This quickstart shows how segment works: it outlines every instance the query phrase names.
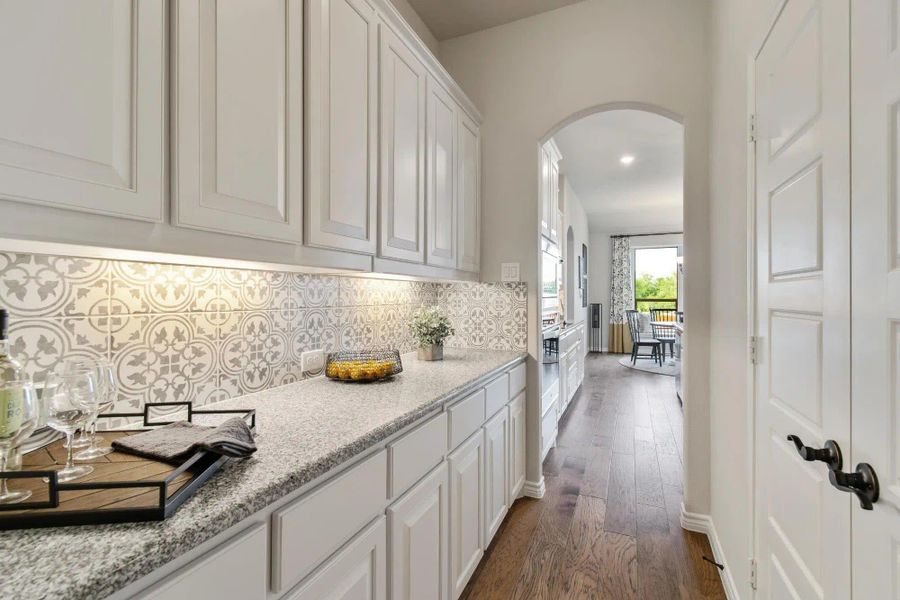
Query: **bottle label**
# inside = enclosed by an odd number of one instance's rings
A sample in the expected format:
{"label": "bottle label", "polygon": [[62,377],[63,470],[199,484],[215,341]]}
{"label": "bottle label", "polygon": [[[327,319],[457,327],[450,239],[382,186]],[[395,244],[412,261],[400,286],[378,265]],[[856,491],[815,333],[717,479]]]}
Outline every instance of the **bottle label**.
{"label": "bottle label", "polygon": [[0,439],[11,437],[17,434],[22,425],[24,414],[24,399],[22,390],[9,389],[7,390],[0,390]]}

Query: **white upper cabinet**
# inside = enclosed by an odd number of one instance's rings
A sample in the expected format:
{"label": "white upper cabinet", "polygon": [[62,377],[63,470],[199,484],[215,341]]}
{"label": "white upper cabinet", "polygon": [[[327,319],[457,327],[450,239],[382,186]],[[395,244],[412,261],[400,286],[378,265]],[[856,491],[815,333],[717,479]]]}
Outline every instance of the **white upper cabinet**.
{"label": "white upper cabinet", "polygon": [[480,134],[478,125],[460,110],[459,114],[457,133],[457,201],[458,221],[457,225],[458,237],[458,268],[464,270],[478,272],[480,253]]}
{"label": "white upper cabinet", "polygon": [[[157,222],[164,220],[165,182],[165,120],[166,20],[163,0],[71,2],[48,0],[1,0],[0,5],[0,38],[6,51],[0,53],[0,198]],[[47,231],[45,235],[60,238],[60,232]]]}
{"label": "white upper cabinet", "polygon": [[455,102],[445,89],[433,78],[428,78],[427,111],[427,263],[436,266],[456,268],[456,181],[455,173],[457,110]]}
{"label": "white upper cabinet", "polygon": [[541,230],[542,235],[555,243],[559,242],[559,229],[561,225],[559,217],[559,170],[558,163],[561,159],[561,155],[555,143],[551,139],[541,147],[540,176]]}
{"label": "white upper cabinet", "polygon": [[302,240],[302,197],[303,15],[302,0],[231,0],[224,2],[199,1],[173,4],[176,11],[175,102],[173,113],[175,221],[178,225],[277,240],[298,241]]}
{"label": "white upper cabinet", "polygon": [[550,159],[549,152],[546,146],[542,146],[540,152],[540,200],[541,218],[540,229],[543,236],[549,238],[550,236],[551,217],[549,200],[550,180]]}
{"label": "white upper cabinet", "polygon": [[402,40],[383,23],[379,28],[380,36],[381,151],[380,156],[380,231],[379,256],[422,263],[425,257],[425,140],[427,71],[424,66]]}
{"label": "white upper cabinet", "polygon": [[307,244],[369,254],[376,252],[378,140],[377,110],[378,106],[378,61],[377,16],[373,7],[363,0],[308,0],[307,55],[307,186],[305,222]]}

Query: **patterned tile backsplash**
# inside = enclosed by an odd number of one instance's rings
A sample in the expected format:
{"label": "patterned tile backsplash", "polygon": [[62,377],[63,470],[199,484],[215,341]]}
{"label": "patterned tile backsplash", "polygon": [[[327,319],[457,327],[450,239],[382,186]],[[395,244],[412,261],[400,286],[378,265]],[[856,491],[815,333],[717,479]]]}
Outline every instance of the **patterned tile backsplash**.
{"label": "patterned tile backsplash", "polygon": [[11,311],[10,338],[14,353],[37,382],[63,358],[79,356],[108,357],[117,370],[120,388],[116,411],[134,411],[148,401],[193,401],[199,405],[300,380],[300,354],[320,347],[326,351],[390,346],[406,352],[416,348],[406,326],[414,311],[423,306],[440,305],[446,309],[457,331],[447,346],[526,350],[526,285],[460,282],[436,283],[116,261],[17,253],[0,253],[0,305]]}

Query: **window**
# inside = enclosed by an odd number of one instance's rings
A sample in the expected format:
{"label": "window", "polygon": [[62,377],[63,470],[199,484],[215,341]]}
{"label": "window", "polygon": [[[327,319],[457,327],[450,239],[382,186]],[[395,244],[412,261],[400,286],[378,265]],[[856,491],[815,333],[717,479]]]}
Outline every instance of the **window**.
{"label": "window", "polygon": [[677,247],[663,247],[661,248],[639,248],[634,250],[634,287],[635,309],[642,312],[649,312],[651,308],[677,309],[678,302],[677,259],[678,251]]}

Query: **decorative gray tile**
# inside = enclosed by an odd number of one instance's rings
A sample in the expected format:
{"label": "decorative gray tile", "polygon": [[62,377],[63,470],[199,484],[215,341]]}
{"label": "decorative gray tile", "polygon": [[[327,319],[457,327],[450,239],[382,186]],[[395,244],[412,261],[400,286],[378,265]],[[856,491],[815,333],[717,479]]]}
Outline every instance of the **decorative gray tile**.
{"label": "decorative gray tile", "polygon": [[390,305],[388,306],[380,307],[376,319],[378,334],[378,346],[386,348],[396,349],[403,353],[415,349],[416,345],[409,328],[409,324],[415,311],[418,307],[411,305]]}
{"label": "decorative gray tile", "polygon": [[48,373],[54,369],[63,360],[81,357],[86,358],[107,358],[109,340],[108,329],[109,325],[107,317],[97,318],[80,317],[75,318],[11,320],[9,333],[12,355],[21,362],[27,375],[37,382],[43,381]]}
{"label": "decorative gray tile", "polygon": [[109,313],[109,262],[101,260],[17,253],[0,253],[0,303],[10,311],[11,317],[52,317],[103,316]]}
{"label": "decorative gray tile", "polygon": [[287,285],[287,279],[284,273],[248,270],[226,269],[218,269],[219,287],[219,300],[224,308],[232,310],[263,310],[276,308],[276,289]]}
{"label": "decorative gray tile", "polygon": [[222,309],[217,300],[216,269],[206,267],[126,262],[114,262],[112,270],[111,311],[115,314],[137,314],[215,311]]}
{"label": "decorative gray tile", "polygon": [[372,307],[351,307],[335,309],[340,326],[339,350],[356,350],[369,349],[378,346],[377,321],[377,311]]}
{"label": "decorative gray tile", "polygon": [[219,368],[222,373],[237,378],[239,388],[244,393],[256,392],[271,386],[276,370],[283,368],[283,364],[289,360],[290,322],[283,320],[276,311],[256,311],[252,312],[235,312],[220,326],[218,335],[222,345],[219,360]]}
{"label": "decorative gray tile", "polygon": [[321,349],[328,353],[339,348],[341,329],[340,319],[343,315],[342,309],[323,308],[302,309],[292,331],[291,346],[291,355],[293,360],[299,362],[303,351],[315,349]]}
{"label": "decorative gray tile", "polygon": [[302,308],[313,307],[333,307],[338,305],[339,301],[341,278],[335,276],[294,273],[290,278],[292,287],[296,296],[297,305]]}

